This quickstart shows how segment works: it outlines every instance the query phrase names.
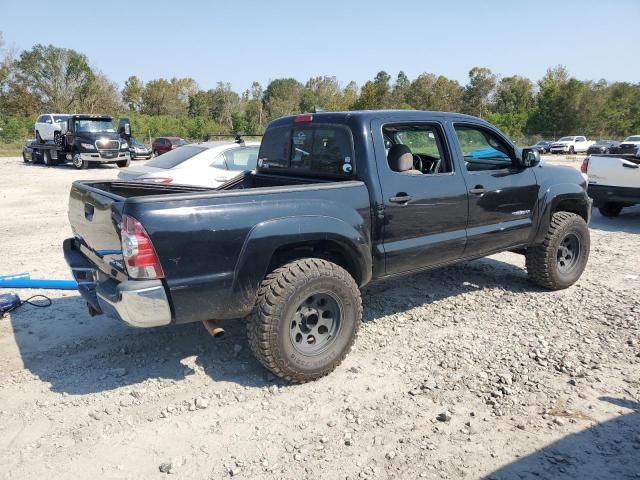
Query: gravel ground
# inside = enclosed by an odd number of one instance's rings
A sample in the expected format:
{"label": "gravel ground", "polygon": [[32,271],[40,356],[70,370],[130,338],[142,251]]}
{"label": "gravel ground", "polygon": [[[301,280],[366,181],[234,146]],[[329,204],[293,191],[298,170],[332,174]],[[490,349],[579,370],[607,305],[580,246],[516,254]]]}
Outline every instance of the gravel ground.
{"label": "gravel ground", "polygon": [[[80,297],[73,291],[47,291],[54,304],[49,308],[23,307],[0,322],[0,478],[167,478],[348,478],[639,479],[640,467],[640,208],[634,208],[611,220],[593,213],[591,261],[579,283],[563,292],[546,292],[527,283],[522,256],[506,253],[454,267],[368,286],[363,292],[366,319],[353,352],[333,374],[309,385],[287,386],[266,372],[250,354],[241,320],[226,322],[226,336],[212,339],[200,324],[136,331],[103,316],[90,318]],[[70,167],[49,168],[23,164],[19,158],[0,158],[0,274],[28,271],[34,277],[71,278],[61,253],[62,240],[70,234],[66,213],[67,195],[72,179],[114,178],[118,170],[109,166],[80,172]],[[41,292],[18,290],[22,298]]]}

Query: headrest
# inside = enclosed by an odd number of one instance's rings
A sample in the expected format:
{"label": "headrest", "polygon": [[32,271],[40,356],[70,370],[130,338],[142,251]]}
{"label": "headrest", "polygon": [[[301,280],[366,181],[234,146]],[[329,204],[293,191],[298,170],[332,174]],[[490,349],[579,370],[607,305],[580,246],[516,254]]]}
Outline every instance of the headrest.
{"label": "headrest", "polygon": [[390,149],[388,153],[388,162],[391,169],[397,172],[405,172],[413,169],[413,156],[409,147],[403,144],[395,144]]}

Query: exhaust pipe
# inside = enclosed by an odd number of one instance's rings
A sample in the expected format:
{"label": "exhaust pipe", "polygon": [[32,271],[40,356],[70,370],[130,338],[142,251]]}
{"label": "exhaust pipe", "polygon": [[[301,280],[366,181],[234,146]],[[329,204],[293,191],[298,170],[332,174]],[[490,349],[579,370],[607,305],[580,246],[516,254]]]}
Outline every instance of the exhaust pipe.
{"label": "exhaust pipe", "polygon": [[224,329],[213,320],[204,320],[203,323],[206,329],[209,333],[209,334],[215,338],[218,338],[224,335]]}

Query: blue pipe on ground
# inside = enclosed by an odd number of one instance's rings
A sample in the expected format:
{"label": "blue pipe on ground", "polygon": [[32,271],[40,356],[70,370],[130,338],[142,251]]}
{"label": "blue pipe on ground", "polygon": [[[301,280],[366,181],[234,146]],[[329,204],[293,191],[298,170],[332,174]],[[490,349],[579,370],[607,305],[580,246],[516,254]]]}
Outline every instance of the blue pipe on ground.
{"label": "blue pipe on ground", "polygon": [[22,277],[8,276],[11,278],[4,277],[0,277],[0,288],[20,288],[45,289],[74,290],[78,288],[77,282],[73,280],[59,280],[37,279],[31,279],[27,277]]}

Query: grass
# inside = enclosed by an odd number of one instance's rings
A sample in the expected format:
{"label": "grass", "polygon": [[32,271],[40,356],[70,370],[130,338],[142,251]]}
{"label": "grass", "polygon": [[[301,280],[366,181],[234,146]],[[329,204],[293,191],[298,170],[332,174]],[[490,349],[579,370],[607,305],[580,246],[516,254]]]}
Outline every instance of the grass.
{"label": "grass", "polygon": [[9,143],[0,143],[0,157],[13,157],[22,155],[22,150],[24,143],[22,142],[13,142]]}

